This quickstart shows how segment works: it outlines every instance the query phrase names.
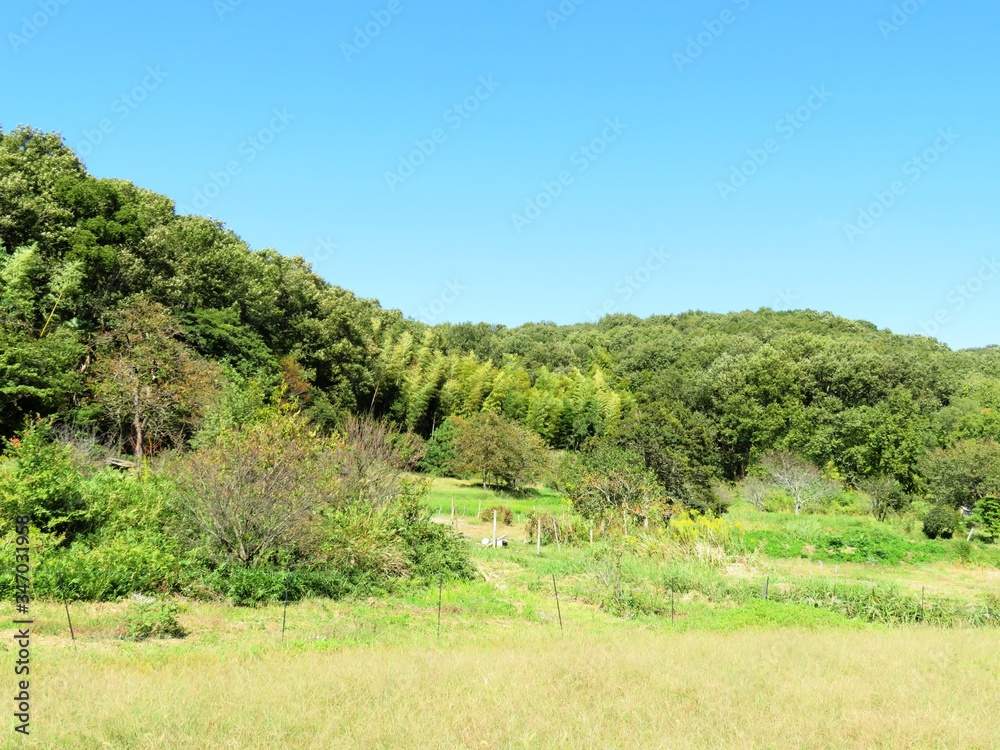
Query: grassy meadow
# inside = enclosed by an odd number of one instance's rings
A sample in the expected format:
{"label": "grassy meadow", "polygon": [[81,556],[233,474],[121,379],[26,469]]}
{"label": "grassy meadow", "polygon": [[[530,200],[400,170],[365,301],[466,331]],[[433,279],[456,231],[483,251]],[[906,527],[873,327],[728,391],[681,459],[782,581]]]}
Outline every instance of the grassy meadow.
{"label": "grassy meadow", "polygon": [[[523,517],[535,509],[556,515],[568,510],[558,495],[544,489],[506,496],[459,480],[436,480],[427,501],[439,520],[467,537],[479,575],[476,580],[405,586],[386,598],[341,601],[315,600],[241,608],[218,602],[178,601],[178,619],[187,637],[135,642],[124,637],[129,602],[69,604],[77,642],[72,643],[61,602],[36,602],[32,661],[32,737],[25,739],[8,733],[0,747],[53,748],[686,748],[992,748],[1000,741],[1000,660],[995,615],[989,604],[1000,589],[1000,572],[988,550],[961,555],[951,544],[893,536],[884,541],[901,560],[858,563],[847,553],[772,557],[758,552],[702,560],[697,547],[687,556],[662,560],[633,556],[615,568],[586,543],[545,545],[540,556],[522,523],[500,528],[512,545],[497,550],[480,546],[492,524],[477,517],[479,507],[504,504]],[[733,512],[750,534],[779,531],[791,540],[822,533],[840,540],[856,521],[828,516],[797,520],[743,509]],[[1,669],[12,674],[13,649],[0,642]]]}

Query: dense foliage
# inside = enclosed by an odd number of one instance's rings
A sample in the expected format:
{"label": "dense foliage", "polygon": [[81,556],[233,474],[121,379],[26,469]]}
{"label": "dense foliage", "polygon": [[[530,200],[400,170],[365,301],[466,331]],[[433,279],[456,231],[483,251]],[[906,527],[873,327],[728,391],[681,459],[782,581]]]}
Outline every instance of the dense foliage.
{"label": "dense foliage", "polygon": [[[813,311],[606,317],[599,322],[567,326],[540,323],[511,328],[483,323],[425,325],[326,282],[301,258],[251,248],[217,220],[177,214],[171,200],[125,181],[93,178],[58,135],[23,127],[0,133],[0,432],[0,530],[7,534],[13,514],[28,513],[67,563],[100,553],[108,568],[142,565],[160,588],[189,585],[184,565],[200,565],[213,574],[300,562],[334,565],[346,582],[465,569],[450,540],[422,515],[419,489],[393,473],[419,465],[431,474],[468,473],[515,490],[551,465],[544,449],[561,452],[551,479],[587,517],[647,523],[689,507],[710,514],[725,510],[727,484],[751,503],[797,513],[858,507],[853,491],[861,490],[879,520],[910,508],[939,535],[955,534],[973,512],[984,539],[998,535],[995,498],[1000,492],[1000,348],[955,352],[930,338],[894,335],[871,324]],[[124,479],[94,459],[126,457],[137,465],[169,455],[160,472]],[[278,518],[257,481],[272,481],[291,497],[294,512]],[[244,524],[231,500],[240,497],[255,524]],[[95,587],[124,592],[130,585],[108,579]]]}

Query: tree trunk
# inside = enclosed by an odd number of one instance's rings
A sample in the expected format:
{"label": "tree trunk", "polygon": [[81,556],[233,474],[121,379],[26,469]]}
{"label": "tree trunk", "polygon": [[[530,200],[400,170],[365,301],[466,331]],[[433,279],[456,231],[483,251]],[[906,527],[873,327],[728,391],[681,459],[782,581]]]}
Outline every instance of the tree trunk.
{"label": "tree trunk", "polygon": [[143,450],[144,440],[143,429],[141,420],[137,416],[134,421],[135,438],[134,439],[134,454],[137,461],[141,463],[144,451]]}

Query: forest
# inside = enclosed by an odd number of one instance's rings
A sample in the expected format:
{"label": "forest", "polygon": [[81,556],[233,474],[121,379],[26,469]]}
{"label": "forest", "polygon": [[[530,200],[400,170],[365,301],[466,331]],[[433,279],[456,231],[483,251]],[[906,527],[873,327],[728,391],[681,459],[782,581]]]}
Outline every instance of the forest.
{"label": "forest", "polygon": [[566,496],[580,517],[656,525],[687,514],[722,515],[735,497],[767,509],[917,517],[928,537],[957,535],[990,543],[1000,531],[1000,348],[956,351],[929,337],[900,335],[826,312],[761,310],[722,314],[697,312],[641,318],[619,314],[567,327],[543,322],[511,328],[485,323],[426,325],[321,279],[304,258],[250,247],[230,228],[208,218],[178,214],[174,202],[122,179],[95,179],[58,134],[22,127],[0,133],[0,432],[0,532],[9,542],[17,515],[30,515],[51,558],[72,575],[75,597],[100,599],[148,589],[195,593],[200,585],[239,599],[248,588],[276,596],[261,574],[295,565],[316,575],[298,578],[302,595],[374,590],[390,579],[474,575],[461,543],[422,504],[428,476],[479,476],[484,484],[516,492],[541,481]]}

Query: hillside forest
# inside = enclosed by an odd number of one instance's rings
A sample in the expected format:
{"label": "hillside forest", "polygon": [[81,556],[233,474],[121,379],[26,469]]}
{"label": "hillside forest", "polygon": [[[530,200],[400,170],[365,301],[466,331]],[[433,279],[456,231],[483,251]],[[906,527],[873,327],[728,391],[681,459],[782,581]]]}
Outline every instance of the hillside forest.
{"label": "hillside forest", "polygon": [[897,335],[874,325],[814,311],[697,312],[641,318],[620,314],[577,325],[424,324],[321,279],[304,258],[248,246],[233,230],[209,218],[177,214],[173,201],[121,179],[96,179],[57,134],[20,127],[0,135],[0,534],[10,546],[17,517],[31,517],[47,567],[70,579],[74,598],[108,599],[146,590],[247,600],[280,597],[278,570],[296,569],[297,596],[379,592],[404,582],[476,575],[465,546],[448,525],[433,522],[426,500],[430,477],[462,477],[519,497],[544,484],[564,498],[569,512],[611,535],[617,529],[665,527],[678,518],[721,518],[735,501],[769,512],[856,516],[987,546],[1000,534],[1000,348],[956,351],[931,338]]}

